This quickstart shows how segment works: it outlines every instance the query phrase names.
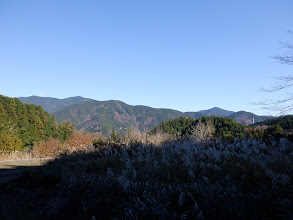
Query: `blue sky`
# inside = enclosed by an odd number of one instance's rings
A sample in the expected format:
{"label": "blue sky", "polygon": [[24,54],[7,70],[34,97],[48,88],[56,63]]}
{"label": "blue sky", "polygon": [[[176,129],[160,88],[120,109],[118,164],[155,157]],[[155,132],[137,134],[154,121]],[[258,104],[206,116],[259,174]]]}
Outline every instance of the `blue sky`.
{"label": "blue sky", "polygon": [[258,91],[263,87],[269,87],[274,84],[274,77],[292,73],[292,67],[276,63],[271,57],[284,54],[284,50],[279,41],[292,42],[292,35],[288,34],[288,30],[293,30],[293,0],[278,1],[274,0],[244,1],[227,0],[217,1],[152,0],[120,1],[109,0],[101,1],[64,1],[60,0],[40,1],[20,1],[0,0],[0,71],[1,81],[0,94],[15,97],[34,95],[49,97],[64,98],[78,95],[99,100],[117,99],[133,105],[145,105],[158,108],[170,108],[182,111],[195,111],[211,108],[215,106],[234,111],[245,110],[260,114],[268,114],[252,103],[266,99],[268,95]]}

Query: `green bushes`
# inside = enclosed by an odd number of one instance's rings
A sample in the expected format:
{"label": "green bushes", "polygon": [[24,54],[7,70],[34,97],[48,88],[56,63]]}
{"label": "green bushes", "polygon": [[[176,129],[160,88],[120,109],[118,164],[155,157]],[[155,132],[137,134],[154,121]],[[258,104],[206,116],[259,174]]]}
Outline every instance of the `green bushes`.
{"label": "green bushes", "polygon": [[183,138],[189,137],[196,126],[201,122],[204,124],[210,122],[215,129],[214,137],[220,139],[227,139],[232,140],[235,138],[244,138],[244,130],[245,126],[237,123],[235,120],[227,118],[221,117],[217,117],[213,116],[211,117],[204,117],[199,119],[185,118],[182,117],[177,119],[173,119],[165,122],[163,122],[156,127],[151,131],[151,135],[157,132],[166,132],[175,137],[185,137]]}
{"label": "green bushes", "polygon": [[[173,119],[165,122],[163,122],[153,129],[149,134],[155,134],[159,132],[166,132],[176,139],[181,138],[186,139],[190,137],[196,137],[201,136],[202,129],[197,129],[202,123],[207,128],[212,128],[213,132],[210,132],[214,135],[208,137],[221,140],[225,140],[231,143],[234,142],[234,138],[241,139],[245,137],[252,139],[264,139],[267,143],[273,140],[277,140],[283,137],[287,137],[291,140],[293,139],[291,130],[289,129],[291,125],[289,123],[291,122],[292,116],[280,117],[282,118],[266,120],[272,124],[268,126],[266,125],[261,126],[259,125],[253,126],[255,125],[246,126],[236,123],[236,121],[232,119],[221,117],[216,117],[205,117],[197,119],[187,118],[182,117],[177,119]],[[276,122],[280,122],[284,127],[280,126],[278,123],[274,124]]]}
{"label": "green bushes", "polygon": [[93,141],[93,146],[96,148],[106,146],[108,143],[108,141],[102,137],[98,137],[100,138],[95,138]]}
{"label": "green bushes", "polygon": [[256,123],[256,125],[260,125],[260,126],[264,125],[268,125],[267,126],[279,124],[283,129],[293,129],[293,117],[292,115],[288,115],[286,116],[282,116],[275,118],[268,119],[264,121]]}

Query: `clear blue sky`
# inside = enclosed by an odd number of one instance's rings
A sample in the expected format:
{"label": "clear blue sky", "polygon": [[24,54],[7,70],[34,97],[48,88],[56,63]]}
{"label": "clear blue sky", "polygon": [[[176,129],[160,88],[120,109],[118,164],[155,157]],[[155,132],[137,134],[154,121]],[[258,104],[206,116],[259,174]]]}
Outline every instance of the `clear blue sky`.
{"label": "clear blue sky", "polygon": [[183,111],[196,111],[210,108],[215,106],[234,111],[245,110],[260,114],[266,113],[250,103],[263,100],[266,96],[258,89],[272,85],[275,77],[292,73],[292,69],[287,66],[276,63],[271,57],[277,55],[282,55],[284,51],[281,47],[280,41],[291,41],[293,37],[286,32],[293,29],[293,0],[287,0],[242,0],[201,1],[169,0],[137,0],[71,1],[53,0],[44,1],[0,0],[0,94],[15,97],[37,95],[49,97],[64,98],[78,95],[99,100],[117,99],[133,105],[144,105],[160,108],[171,108]]}

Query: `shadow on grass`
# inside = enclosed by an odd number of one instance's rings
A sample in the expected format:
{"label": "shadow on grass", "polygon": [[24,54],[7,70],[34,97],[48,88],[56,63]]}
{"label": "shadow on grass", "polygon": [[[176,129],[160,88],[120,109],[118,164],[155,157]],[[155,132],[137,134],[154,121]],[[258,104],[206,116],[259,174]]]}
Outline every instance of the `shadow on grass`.
{"label": "shadow on grass", "polygon": [[29,174],[32,170],[39,168],[39,166],[22,166],[8,165],[6,166],[1,166],[0,173],[0,219],[39,219],[42,215],[42,208],[46,202],[49,194],[47,189],[39,187],[34,186],[29,184],[29,180],[23,181],[23,177]]}
{"label": "shadow on grass", "polygon": [[[50,161],[43,166],[26,168],[19,166],[14,171],[15,178],[0,186],[0,219],[16,219],[20,216],[24,219],[90,219],[92,215],[97,218],[138,219],[208,219],[292,219],[292,154],[293,146],[265,146],[261,143],[252,144],[243,140],[233,144],[224,144],[220,142],[212,142],[207,144],[188,142],[174,142],[166,143],[161,146],[139,144],[133,144],[129,146],[117,145],[112,145],[90,152],[80,152],[73,155],[69,155]],[[14,172],[3,169],[0,173],[9,172]]]}
{"label": "shadow on grass", "polygon": [[31,167],[25,166],[20,166],[8,165],[7,168],[1,168],[0,171],[0,185],[5,183],[5,184],[11,180],[21,175],[22,172],[29,168],[31,169],[38,166],[29,166]]}

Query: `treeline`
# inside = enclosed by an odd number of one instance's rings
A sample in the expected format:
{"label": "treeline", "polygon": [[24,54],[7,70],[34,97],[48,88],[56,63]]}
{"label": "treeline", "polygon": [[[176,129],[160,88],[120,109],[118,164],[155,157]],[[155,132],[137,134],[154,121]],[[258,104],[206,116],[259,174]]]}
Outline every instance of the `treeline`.
{"label": "treeline", "polygon": [[55,122],[55,118],[43,110],[42,106],[37,106],[30,104],[25,104],[17,99],[7,97],[0,95],[0,151],[12,151],[25,149],[31,147],[36,143],[42,140],[47,141],[50,137],[57,138],[61,141],[68,140],[71,136],[74,130],[74,126],[70,124],[70,122],[58,124]]}
{"label": "treeline", "polygon": [[213,116],[211,117],[203,117],[198,119],[194,119],[186,117],[183,117],[176,119],[169,120],[160,124],[151,131],[151,134],[153,134],[160,131],[169,133],[172,137],[187,137],[192,135],[194,129],[199,122],[206,124],[209,120],[214,128],[214,133],[216,137],[221,139],[226,138],[233,138],[235,137],[242,138],[244,134],[244,130],[245,126],[237,123],[235,120],[227,118],[221,117],[217,117]]}
{"label": "treeline", "polygon": [[293,116],[291,115],[287,115],[289,116],[282,116],[275,118],[268,119],[264,121],[256,123],[256,125],[261,125],[259,126],[267,125],[267,126],[279,124],[283,129],[293,129]]}
{"label": "treeline", "polygon": [[273,139],[278,139],[284,137],[288,138],[289,140],[293,140],[292,128],[293,126],[293,117],[291,116],[282,117],[274,119],[267,120],[268,123],[258,124],[249,126],[245,126],[237,123],[234,119],[230,119],[225,117],[217,117],[214,116],[210,117],[203,117],[195,120],[191,118],[185,117],[170,120],[163,122],[153,129],[150,133],[153,134],[160,132],[166,132],[174,138],[186,138],[194,136],[199,136],[199,133],[206,133],[205,137],[201,136],[203,138],[212,137],[217,139],[233,141],[235,137],[241,139],[245,137],[251,139],[263,139],[269,141]]}

